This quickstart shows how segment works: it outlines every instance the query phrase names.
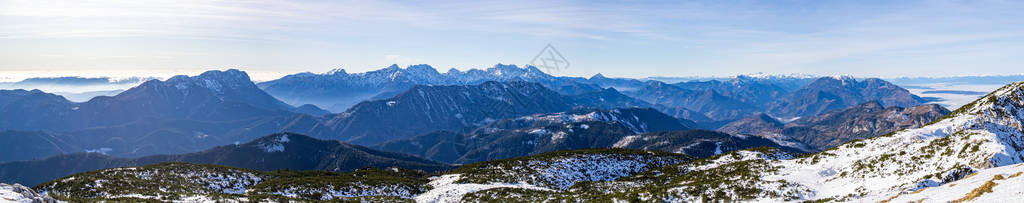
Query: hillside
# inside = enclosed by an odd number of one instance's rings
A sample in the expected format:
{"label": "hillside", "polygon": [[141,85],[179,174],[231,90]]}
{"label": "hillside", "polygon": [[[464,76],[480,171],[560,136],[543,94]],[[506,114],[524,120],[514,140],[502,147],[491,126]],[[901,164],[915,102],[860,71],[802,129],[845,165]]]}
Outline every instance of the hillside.
{"label": "hillside", "polygon": [[5,130],[0,132],[0,139],[10,146],[0,147],[0,163],[11,161],[23,160],[27,157],[33,157],[41,155],[47,155],[79,152],[84,150],[73,144],[60,139],[55,134],[39,131],[19,131]]}
{"label": "hillside", "polygon": [[847,108],[870,101],[878,101],[885,106],[911,107],[923,104],[925,100],[912,94],[908,90],[878,78],[870,78],[859,81],[851,77],[824,77],[812,79],[784,78],[760,78],[748,76],[739,76],[726,80],[689,81],[671,84],[658,81],[648,81],[625,92],[625,94],[651,103],[660,110],[676,117],[697,121],[707,129],[718,129],[727,123],[760,113],[789,120],[814,116],[827,112]]}
{"label": "hillside", "polygon": [[779,100],[775,101],[766,111],[777,117],[790,118],[811,116],[834,110],[841,109],[874,100],[885,106],[911,107],[923,104],[925,100],[896,85],[877,78],[871,78],[859,81],[849,76],[841,77],[824,77],[816,79],[805,87],[782,96]]}
{"label": "hillside", "polygon": [[751,104],[723,95],[716,90],[711,88],[704,88],[690,87],[694,89],[688,89],[678,86],[657,81],[648,81],[645,85],[625,93],[628,95],[663,107],[663,109],[680,108],[695,111],[712,120],[724,120],[737,119],[760,111],[757,107]]}
{"label": "hillside", "polygon": [[937,187],[924,188],[908,193],[896,195],[886,199],[890,202],[921,201],[932,202],[953,202],[958,201],[981,202],[1011,202],[1018,201],[1024,191],[1024,176],[1024,163],[1022,163],[983,170],[967,176],[962,179],[947,183],[945,186]]}
{"label": "hillside", "polygon": [[246,143],[222,146],[199,152],[176,155],[158,155],[135,158],[117,158],[95,153],[82,153],[61,155],[39,160],[0,163],[0,182],[33,185],[68,175],[86,171],[109,168],[144,165],[171,162],[180,162],[202,164],[212,164],[266,171],[275,170],[318,170],[340,172],[346,172],[368,167],[375,168],[397,167],[414,170],[435,171],[447,169],[451,166],[404,154],[379,151],[360,146],[337,141],[321,140],[298,134],[283,133],[266,136]]}
{"label": "hillside", "polygon": [[810,150],[821,151],[849,141],[868,138],[887,134],[898,130],[916,128],[929,123],[949,113],[945,108],[935,104],[930,104],[905,108],[896,106],[884,107],[878,101],[871,101],[862,104],[809,117],[800,118],[787,123],[783,123],[766,114],[757,114],[729,123],[717,130],[730,133],[753,135],[772,139],[778,142],[792,142],[804,145]]}
{"label": "hillside", "polygon": [[[437,86],[417,85],[392,98],[362,102],[342,113],[326,116],[322,125],[333,132],[324,137],[358,144],[373,145],[389,141],[408,138],[428,132],[441,130],[458,131],[467,128],[476,128],[498,120],[538,114],[569,111],[575,108],[620,108],[647,104],[641,101],[630,98],[612,89],[607,89],[600,92],[576,95],[562,95],[547,88],[540,84],[520,81],[508,82],[495,82],[491,81],[476,85],[457,85]],[[384,128],[378,126],[390,126]]]}
{"label": "hillside", "polygon": [[657,132],[628,136],[623,137],[612,145],[612,147],[645,150],[655,150],[683,154],[699,158],[704,158],[732,151],[752,148],[765,147],[777,148],[790,153],[805,153],[804,149],[797,147],[790,147],[795,145],[755,136],[746,136],[706,130],[689,130],[687,131],[669,131]]}
{"label": "hillside", "polygon": [[581,189],[594,190],[614,187],[601,183],[641,173],[647,170],[684,162],[693,159],[683,155],[660,152],[650,152],[620,149],[603,149],[554,152],[534,156],[477,163],[468,165],[434,176],[421,172],[395,168],[377,169],[362,169],[347,173],[311,171],[260,171],[212,165],[201,165],[182,163],[168,163],[135,167],[105,169],[77,174],[38,185],[34,189],[45,192],[59,199],[71,201],[98,201],[102,200],[125,201],[159,200],[166,201],[213,201],[268,200],[272,201],[293,200],[307,201],[316,200],[411,202],[438,201],[448,202],[461,201],[481,201],[474,198],[491,198],[487,193],[508,190],[531,189],[546,191],[569,191]]}
{"label": "hillside", "polygon": [[424,173],[394,168],[385,170],[377,169],[365,169],[347,173],[312,171],[272,171],[266,172],[237,168],[212,165],[201,165],[182,163],[167,163],[137,167],[107,169],[82,173],[42,184],[33,189],[44,191],[59,199],[77,202],[88,201],[165,201],[188,202],[238,201],[338,200],[345,201],[392,201],[411,198],[413,194],[418,194],[428,189],[423,187],[427,181]]}
{"label": "hillside", "polygon": [[694,130],[692,122],[680,121],[650,108],[621,108],[609,110],[592,110],[578,109],[572,111],[548,114],[539,114],[498,121],[468,132],[439,131],[404,139],[387,142],[374,146],[378,149],[412,154],[441,162],[465,164],[491,160],[533,155],[552,151],[603,148],[623,148],[661,151],[678,153],[702,158],[730,151],[755,147],[774,147],[783,148],[791,152],[804,152],[805,150],[778,144],[771,140],[755,136],[735,135],[705,130]]}
{"label": "hillside", "polygon": [[54,203],[59,202],[48,195],[38,193],[32,189],[18,184],[9,185],[0,183],[0,201],[6,202],[27,203]]}

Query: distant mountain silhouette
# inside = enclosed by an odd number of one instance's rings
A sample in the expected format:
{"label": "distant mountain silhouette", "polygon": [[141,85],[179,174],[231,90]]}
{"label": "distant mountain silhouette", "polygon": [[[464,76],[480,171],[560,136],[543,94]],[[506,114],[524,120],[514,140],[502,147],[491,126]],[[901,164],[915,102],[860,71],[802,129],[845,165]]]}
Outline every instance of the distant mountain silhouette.
{"label": "distant mountain silhouette", "polygon": [[950,112],[936,103],[906,108],[896,106],[886,107],[876,101],[870,101],[855,106],[810,117],[801,118],[784,124],[764,114],[754,115],[728,124],[717,130],[730,133],[756,135],[776,139],[798,142],[806,145],[812,150],[824,150],[852,140],[870,138],[903,129],[917,128],[933,121]]}
{"label": "distant mountain silhouette", "polygon": [[780,117],[801,117],[817,115],[828,111],[840,109],[860,104],[869,101],[879,101],[882,105],[889,106],[909,107],[923,104],[925,100],[896,85],[877,78],[870,78],[862,81],[858,81],[851,77],[824,77],[815,80],[805,87],[784,96],[767,110],[774,115]]}

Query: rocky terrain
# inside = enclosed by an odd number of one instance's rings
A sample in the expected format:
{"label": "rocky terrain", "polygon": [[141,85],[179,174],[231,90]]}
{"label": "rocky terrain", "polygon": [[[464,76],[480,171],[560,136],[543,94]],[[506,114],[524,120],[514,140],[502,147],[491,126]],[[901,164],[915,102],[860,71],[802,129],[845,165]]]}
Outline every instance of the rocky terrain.
{"label": "rocky terrain", "polygon": [[0,183],[0,201],[6,202],[23,203],[51,203],[64,202],[62,201],[58,201],[47,195],[38,193],[34,190],[30,188],[17,184],[12,185]]}

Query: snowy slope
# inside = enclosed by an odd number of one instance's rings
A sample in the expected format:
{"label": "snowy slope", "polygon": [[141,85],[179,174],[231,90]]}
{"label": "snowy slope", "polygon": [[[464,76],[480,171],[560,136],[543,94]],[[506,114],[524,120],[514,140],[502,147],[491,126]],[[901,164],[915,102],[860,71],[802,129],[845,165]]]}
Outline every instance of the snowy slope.
{"label": "snowy slope", "polygon": [[897,195],[890,198],[888,202],[914,202],[918,201],[929,202],[944,202],[961,201],[984,202],[1010,202],[1021,201],[1021,197],[1024,197],[1024,177],[1020,176],[1024,173],[1024,164],[1015,164],[980,171],[963,179],[956,181],[937,187],[926,188],[916,191],[910,193]]}
{"label": "snowy slope", "polygon": [[414,199],[417,202],[460,202],[464,195],[475,192],[480,191],[497,188],[517,188],[535,190],[552,190],[546,188],[533,185],[526,183],[487,183],[483,184],[473,183],[458,183],[456,182],[462,179],[461,174],[451,174],[431,178],[431,182],[429,184],[433,189],[422,194],[417,195]]}
{"label": "snowy slope", "polygon": [[[804,191],[794,196],[735,196],[731,198],[770,200],[774,201],[799,199],[810,200],[837,200],[878,201],[887,199],[895,194],[908,193],[924,188],[941,186],[960,179],[972,173],[990,168],[1021,163],[1024,156],[1024,135],[1021,131],[1024,115],[1024,83],[1015,83],[1000,89],[987,96],[952,113],[944,119],[920,128],[901,131],[888,135],[847,143],[826,151],[795,159],[768,161],[764,170],[753,171],[762,180],[746,185],[752,187],[766,186],[777,183],[788,183],[778,187],[760,187],[771,194],[795,191]],[[669,191],[698,189],[684,184]],[[672,197],[689,197],[690,194],[676,193]]]}
{"label": "snowy slope", "polygon": [[0,202],[25,203],[48,203],[63,202],[61,201],[57,201],[45,194],[40,194],[34,191],[30,188],[17,184],[12,185],[4,184],[0,183]]}
{"label": "snowy slope", "polygon": [[1021,131],[1024,117],[1024,83],[1016,83],[1007,86],[976,102],[950,114],[947,118],[921,128],[901,131],[894,134],[842,145],[836,148],[807,158],[784,161],[777,164],[783,168],[773,177],[816,188],[815,198],[843,197],[852,194],[863,194],[869,199],[877,199],[879,195],[912,191],[925,187],[933,187],[962,177],[973,171],[1023,162],[1024,135]]}

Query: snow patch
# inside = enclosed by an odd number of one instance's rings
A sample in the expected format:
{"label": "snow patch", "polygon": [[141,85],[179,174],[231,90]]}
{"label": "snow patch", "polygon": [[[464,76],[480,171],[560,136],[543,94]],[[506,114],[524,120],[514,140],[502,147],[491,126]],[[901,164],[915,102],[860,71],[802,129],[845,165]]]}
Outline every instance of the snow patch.
{"label": "snow patch", "polygon": [[414,197],[414,201],[421,203],[438,203],[461,202],[463,196],[467,194],[479,191],[496,188],[517,188],[535,190],[550,191],[551,189],[535,186],[530,184],[522,183],[511,184],[507,183],[473,184],[458,184],[457,181],[461,179],[462,174],[450,174],[437,177],[431,177],[431,182],[427,183],[434,189]]}
{"label": "snow patch", "polygon": [[84,151],[87,153],[98,153],[106,155],[108,153],[112,151],[112,148],[104,147],[96,149],[88,149]]}

